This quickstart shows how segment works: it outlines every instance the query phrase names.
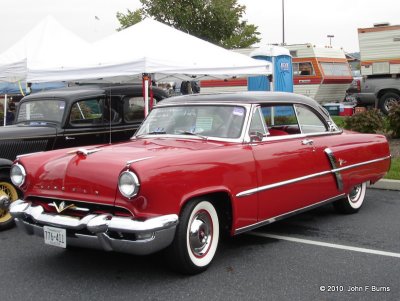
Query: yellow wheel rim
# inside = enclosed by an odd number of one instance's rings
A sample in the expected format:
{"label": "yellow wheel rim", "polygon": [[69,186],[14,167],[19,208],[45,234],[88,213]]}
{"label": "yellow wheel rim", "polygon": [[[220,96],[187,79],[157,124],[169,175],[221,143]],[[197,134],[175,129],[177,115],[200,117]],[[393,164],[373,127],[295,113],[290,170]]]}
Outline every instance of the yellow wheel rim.
{"label": "yellow wheel rim", "polygon": [[[18,194],[16,190],[13,186],[13,185],[7,182],[1,182],[0,180],[0,196],[8,196],[8,198],[12,201],[14,201],[18,198]],[[2,223],[6,222],[12,218],[11,215],[8,210],[0,209],[0,223]]]}

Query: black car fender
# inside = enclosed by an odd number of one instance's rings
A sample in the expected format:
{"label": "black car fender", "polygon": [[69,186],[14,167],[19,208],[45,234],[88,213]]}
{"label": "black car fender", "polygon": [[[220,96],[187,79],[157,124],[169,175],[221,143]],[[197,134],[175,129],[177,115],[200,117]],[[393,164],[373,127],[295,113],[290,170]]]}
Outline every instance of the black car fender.
{"label": "black car fender", "polygon": [[13,162],[10,160],[2,158],[0,158],[0,179],[5,177],[8,178],[9,178],[9,171]]}

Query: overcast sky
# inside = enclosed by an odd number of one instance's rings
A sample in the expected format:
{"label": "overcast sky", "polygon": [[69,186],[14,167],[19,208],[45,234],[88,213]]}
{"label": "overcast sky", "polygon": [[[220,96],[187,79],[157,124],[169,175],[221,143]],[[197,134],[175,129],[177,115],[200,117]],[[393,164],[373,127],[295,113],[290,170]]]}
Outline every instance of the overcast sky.
{"label": "overcast sky", "polygon": [[[333,47],[341,47],[348,52],[358,51],[357,28],[369,27],[378,22],[388,22],[394,25],[400,24],[400,0],[285,0],[285,40],[286,44],[303,43],[312,43],[316,45],[329,45],[329,40],[326,35],[334,35],[332,42]],[[120,26],[116,16],[117,11],[126,12],[126,9],[134,10],[140,6],[139,0],[0,0],[0,53],[15,43],[43,18],[48,15],[53,15],[61,24],[89,42],[93,42],[111,34]],[[247,7],[245,19],[258,27],[262,37],[261,44],[282,43],[282,0],[237,0]]]}

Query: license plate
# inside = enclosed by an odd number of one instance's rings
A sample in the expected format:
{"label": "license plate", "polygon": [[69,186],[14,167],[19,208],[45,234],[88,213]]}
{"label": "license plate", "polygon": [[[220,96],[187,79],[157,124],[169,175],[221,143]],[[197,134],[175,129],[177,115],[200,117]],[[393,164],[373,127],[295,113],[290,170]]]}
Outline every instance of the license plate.
{"label": "license plate", "polygon": [[63,248],[66,248],[66,230],[64,229],[57,228],[46,226],[43,227],[44,233],[44,238],[45,244],[46,244]]}

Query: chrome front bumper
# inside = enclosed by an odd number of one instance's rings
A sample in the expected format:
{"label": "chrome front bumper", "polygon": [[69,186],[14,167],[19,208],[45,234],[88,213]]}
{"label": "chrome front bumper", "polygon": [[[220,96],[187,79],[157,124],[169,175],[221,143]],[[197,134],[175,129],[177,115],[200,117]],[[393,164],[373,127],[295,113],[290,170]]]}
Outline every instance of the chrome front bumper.
{"label": "chrome front bumper", "polygon": [[134,220],[128,217],[120,217],[109,214],[90,214],[82,218],[45,213],[42,206],[33,206],[28,202],[18,200],[10,204],[10,213],[15,219],[17,226],[22,229],[28,234],[44,237],[43,226],[51,226],[61,228],[67,230],[67,246],[74,246],[88,248],[102,249],[106,251],[114,251],[138,255],[150,254],[158,251],[166,247],[171,244],[174,238],[176,226],[178,223],[178,216],[173,214],[152,218],[142,221]]}

